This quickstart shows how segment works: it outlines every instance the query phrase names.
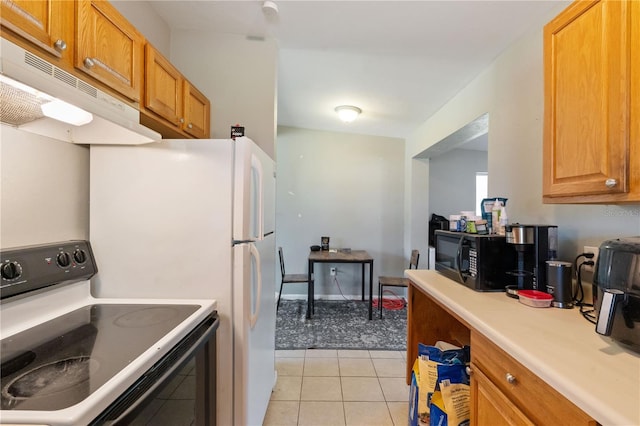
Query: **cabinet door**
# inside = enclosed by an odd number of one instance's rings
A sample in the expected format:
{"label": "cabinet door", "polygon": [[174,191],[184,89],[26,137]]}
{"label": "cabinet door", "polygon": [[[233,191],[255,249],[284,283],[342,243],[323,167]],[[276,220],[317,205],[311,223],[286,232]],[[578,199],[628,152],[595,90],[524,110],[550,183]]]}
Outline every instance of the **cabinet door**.
{"label": "cabinet door", "polygon": [[140,100],[141,89],[144,38],[115,8],[106,1],[96,0],[78,0],[76,12],[76,48],[75,67],[135,102]]}
{"label": "cabinet door", "polygon": [[145,47],[145,79],[144,106],[177,127],[181,127],[182,122],[184,121],[183,104],[183,94],[184,80],[181,73],[163,56],[151,45],[147,44]]}
{"label": "cabinet door", "polygon": [[471,393],[472,397],[471,406],[471,425],[491,425],[495,426],[524,425],[533,425],[534,423],[529,420],[481,371],[478,366],[472,364],[471,387]]}
{"label": "cabinet door", "polygon": [[545,197],[598,194],[611,194],[627,192],[629,187],[629,134],[631,17],[629,11],[630,1],[601,0],[597,1],[576,1],[544,28],[545,116],[543,191]]}
{"label": "cabinet door", "polygon": [[185,107],[185,116],[184,131],[197,138],[208,138],[210,134],[210,101],[198,90],[187,81],[185,81],[184,99]]}
{"label": "cabinet door", "polygon": [[74,1],[52,0],[2,0],[1,9],[2,26],[16,34],[56,58],[66,61],[71,65],[73,56],[72,44],[74,23]]}

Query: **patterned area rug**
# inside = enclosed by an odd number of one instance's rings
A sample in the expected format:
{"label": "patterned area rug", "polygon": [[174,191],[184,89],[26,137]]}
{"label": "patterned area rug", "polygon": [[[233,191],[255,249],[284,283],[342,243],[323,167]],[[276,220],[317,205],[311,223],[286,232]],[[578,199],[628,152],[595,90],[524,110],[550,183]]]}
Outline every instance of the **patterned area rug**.
{"label": "patterned area rug", "polygon": [[316,300],[315,305],[315,313],[312,319],[306,320],[306,312],[307,306],[305,300],[282,300],[277,314],[276,327],[276,349],[284,350],[299,349],[350,349],[373,350],[406,350],[406,324],[407,312],[406,308],[399,310],[383,310],[383,318],[379,319],[378,312],[374,306],[373,320],[368,321],[368,301],[338,301]]}

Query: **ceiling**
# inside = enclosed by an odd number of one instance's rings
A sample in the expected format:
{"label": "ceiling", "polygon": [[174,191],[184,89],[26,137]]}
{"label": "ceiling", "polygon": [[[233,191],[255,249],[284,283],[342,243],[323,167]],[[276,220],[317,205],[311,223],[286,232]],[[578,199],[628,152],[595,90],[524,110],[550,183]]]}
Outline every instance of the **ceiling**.
{"label": "ceiling", "polygon": [[[535,0],[531,1],[307,1],[275,0],[278,12],[263,7],[263,1],[152,1],[152,6],[171,29],[185,29],[233,33],[257,39],[274,38],[279,45],[278,84],[278,124],[304,128],[404,138],[432,115],[485,68],[508,46],[554,9],[568,2]],[[357,105],[363,112],[355,122],[344,124],[337,119],[334,108],[343,104]]]}

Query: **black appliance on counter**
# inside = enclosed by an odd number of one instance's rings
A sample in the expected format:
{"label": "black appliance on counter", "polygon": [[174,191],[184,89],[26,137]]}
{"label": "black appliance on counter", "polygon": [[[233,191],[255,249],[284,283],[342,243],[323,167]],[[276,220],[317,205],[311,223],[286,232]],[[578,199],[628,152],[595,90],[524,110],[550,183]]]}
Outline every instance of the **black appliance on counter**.
{"label": "black appliance on counter", "polygon": [[177,375],[194,363],[197,373],[193,388],[195,422],[199,425],[215,425],[215,335],[219,322],[212,300],[151,299],[99,299],[91,296],[88,279],[98,272],[89,241],[78,240],[4,250],[0,252],[0,295],[3,313],[0,334],[2,382],[0,396],[0,417],[5,423],[20,424],[78,425],[127,424],[154,418],[164,402],[156,399]]}
{"label": "black appliance on counter", "polygon": [[517,251],[517,267],[507,272],[510,279],[510,285],[515,285],[519,289],[531,289],[546,292],[546,261],[557,259],[558,247],[558,227],[554,225],[525,225],[516,223],[506,225],[506,242]]}
{"label": "black appliance on counter", "polygon": [[444,275],[476,291],[504,291],[508,281],[506,273],[516,267],[516,253],[514,247],[506,243],[506,237],[497,235],[483,235],[440,230],[435,230],[435,242],[436,254],[435,269]]}
{"label": "black appliance on counter", "polygon": [[634,351],[640,353],[640,236],[603,241],[600,247],[593,278],[594,290],[594,304],[597,314],[596,332],[611,338]]}
{"label": "black appliance on counter", "polygon": [[435,230],[450,230],[450,225],[449,220],[445,217],[434,213],[431,216],[431,218],[428,223],[428,243],[430,247],[435,247]]}

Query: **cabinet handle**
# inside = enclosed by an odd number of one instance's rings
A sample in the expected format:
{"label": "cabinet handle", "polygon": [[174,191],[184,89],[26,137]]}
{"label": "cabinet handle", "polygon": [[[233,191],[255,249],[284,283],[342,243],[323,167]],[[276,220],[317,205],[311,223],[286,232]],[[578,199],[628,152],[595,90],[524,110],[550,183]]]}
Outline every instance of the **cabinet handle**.
{"label": "cabinet handle", "polygon": [[473,371],[468,365],[465,369],[466,372],[468,376],[471,376],[473,372]]}
{"label": "cabinet handle", "polygon": [[64,51],[67,49],[67,45],[65,41],[61,39],[59,39],[54,43],[54,47],[59,51]]}
{"label": "cabinet handle", "polygon": [[88,57],[84,59],[83,63],[86,68],[91,68],[95,66],[95,62],[90,58]]}
{"label": "cabinet handle", "polygon": [[513,384],[517,381],[516,378],[516,377],[509,373],[506,373],[505,378],[508,383]]}
{"label": "cabinet handle", "polygon": [[609,188],[612,188],[616,186],[617,184],[617,180],[612,178],[610,178],[605,181],[605,185]]}
{"label": "cabinet handle", "polygon": [[180,118],[179,121],[182,125],[185,121],[184,118]]}
{"label": "cabinet handle", "polygon": [[194,128],[193,127],[192,123],[190,123],[186,126],[190,129]]}

